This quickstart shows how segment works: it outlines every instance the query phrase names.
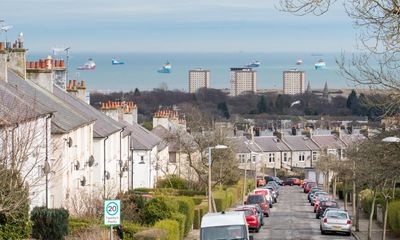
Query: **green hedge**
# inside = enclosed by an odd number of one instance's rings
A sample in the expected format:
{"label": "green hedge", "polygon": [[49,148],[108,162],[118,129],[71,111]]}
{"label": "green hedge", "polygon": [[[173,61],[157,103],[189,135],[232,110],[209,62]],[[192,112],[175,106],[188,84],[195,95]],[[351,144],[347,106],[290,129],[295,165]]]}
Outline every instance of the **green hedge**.
{"label": "green hedge", "polygon": [[214,202],[215,200],[216,209],[218,212],[225,211],[229,206],[229,202],[226,191],[220,190],[213,192]]}
{"label": "green hedge", "polygon": [[185,228],[186,220],[187,220],[185,215],[180,213],[174,213],[171,217],[170,219],[177,221],[179,225],[179,239],[183,239],[185,235]]}
{"label": "green hedge", "polygon": [[192,229],[194,214],[194,208],[195,206],[193,200],[189,197],[179,197],[177,198],[178,206],[178,212],[179,212],[185,215],[186,219],[184,234],[184,236],[188,236],[187,235],[190,231]]}
{"label": "green hedge", "polygon": [[177,195],[182,196],[191,196],[202,195],[206,195],[206,192],[204,191],[191,190],[185,189],[180,189],[178,190],[177,191]]}
{"label": "green hedge", "polygon": [[0,225],[0,239],[14,240],[25,239],[29,238],[29,235],[24,227],[20,228],[22,227],[17,225],[11,224],[7,224],[3,225]]}
{"label": "green hedge", "polygon": [[193,224],[193,228],[196,229],[200,229],[201,224],[201,220],[202,216],[204,216],[208,211],[208,205],[207,203],[203,203],[195,207],[194,213]]}
{"label": "green hedge", "polygon": [[167,231],[163,229],[160,229],[152,228],[136,233],[133,237],[133,239],[138,240],[166,240],[167,238]]}
{"label": "green hedge", "polygon": [[207,199],[205,196],[195,196],[191,197],[195,205],[198,205],[202,203],[203,201]]}
{"label": "green hedge", "polygon": [[172,213],[177,211],[177,205],[175,202],[175,207],[172,198],[169,198],[165,197],[163,198],[154,198],[150,200],[150,201],[146,203],[144,208],[142,211],[142,213],[144,217],[142,220],[145,224],[151,225],[160,220],[166,219],[171,217]]}
{"label": "green hedge", "polygon": [[145,227],[135,223],[125,222],[123,222],[122,227],[123,225],[124,239],[127,240],[135,240],[135,234],[142,231],[147,230],[147,227]]}
{"label": "green hedge", "polygon": [[88,229],[92,226],[96,224],[92,220],[86,219],[74,218],[70,218],[69,221],[69,234],[72,235],[73,235],[78,232],[84,231]]}
{"label": "green hedge", "polygon": [[394,201],[390,203],[389,202],[388,217],[388,223],[391,230],[395,233],[399,235],[400,235],[400,201]]}
{"label": "green hedge", "polygon": [[31,221],[33,222],[32,231],[32,237],[39,239],[60,240],[64,239],[64,236],[68,235],[69,230],[68,227],[69,222],[68,221],[69,215],[67,210],[61,208],[59,209],[48,209],[45,207],[35,207],[31,213]]}
{"label": "green hedge", "polygon": [[167,231],[167,235],[166,240],[175,240],[179,239],[179,226],[178,221],[165,219],[166,220],[162,220],[155,223],[154,227],[156,228],[163,229]]}

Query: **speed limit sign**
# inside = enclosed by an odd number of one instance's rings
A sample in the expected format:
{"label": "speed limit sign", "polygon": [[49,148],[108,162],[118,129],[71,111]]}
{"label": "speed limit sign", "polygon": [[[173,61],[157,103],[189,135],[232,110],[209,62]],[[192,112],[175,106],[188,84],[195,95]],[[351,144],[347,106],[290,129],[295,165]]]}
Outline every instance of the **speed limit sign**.
{"label": "speed limit sign", "polygon": [[120,225],[120,200],[105,200],[104,203],[104,224],[107,225]]}

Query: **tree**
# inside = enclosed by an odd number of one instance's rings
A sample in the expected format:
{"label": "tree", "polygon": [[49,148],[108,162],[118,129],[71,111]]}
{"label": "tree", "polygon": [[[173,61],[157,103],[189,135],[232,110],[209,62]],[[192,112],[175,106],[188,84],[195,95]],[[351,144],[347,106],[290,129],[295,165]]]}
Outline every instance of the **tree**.
{"label": "tree", "polygon": [[261,97],[258,103],[257,102],[257,107],[258,113],[267,113],[268,108],[265,97],[263,96],[261,96]]}
{"label": "tree", "polygon": [[217,107],[218,109],[226,119],[229,119],[230,117],[229,109],[228,108],[226,102],[221,102],[223,103],[219,103]]}

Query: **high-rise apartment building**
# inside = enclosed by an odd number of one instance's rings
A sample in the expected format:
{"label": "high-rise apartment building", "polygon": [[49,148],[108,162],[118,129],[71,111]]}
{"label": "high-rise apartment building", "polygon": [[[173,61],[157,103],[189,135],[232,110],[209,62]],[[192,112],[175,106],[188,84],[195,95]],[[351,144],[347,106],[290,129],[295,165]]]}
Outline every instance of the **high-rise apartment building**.
{"label": "high-rise apartment building", "polygon": [[231,83],[230,94],[232,96],[237,96],[244,93],[256,93],[257,89],[256,88],[256,71],[255,71],[251,68],[231,68],[230,71],[230,85]]}
{"label": "high-rise apartment building", "polygon": [[210,86],[210,72],[209,70],[201,69],[195,69],[193,70],[189,70],[189,93],[195,93],[198,89],[203,88],[209,88]]}
{"label": "high-rise apartment building", "polygon": [[291,95],[300,94],[305,92],[305,72],[303,71],[299,71],[295,69],[295,70],[284,71],[283,74],[283,93]]}

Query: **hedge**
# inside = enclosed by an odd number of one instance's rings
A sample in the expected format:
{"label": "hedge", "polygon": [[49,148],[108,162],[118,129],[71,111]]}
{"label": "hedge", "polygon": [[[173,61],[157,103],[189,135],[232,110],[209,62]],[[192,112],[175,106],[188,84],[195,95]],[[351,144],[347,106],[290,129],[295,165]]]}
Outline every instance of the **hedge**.
{"label": "hedge", "polygon": [[127,222],[123,222],[122,227],[123,227],[124,239],[129,240],[135,240],[136,238],[134,237],[136,233],[146,230],[147,228],[138,224],[134,223]]}
{"label": "hedge", "polygon": [[186,219],[184,232],[184,236],[188,236],[187,235],[190,231],[192,229],[194,214],[194,208],[195,206],[193,200],[189,197],[179,197],[177,198],[178,206],[178,212],[179,212],[185,215]]}
{"label": "hedge", "polygon": [[218,212],[225,211],[227,208],[229,204],[227,194],[226,192],[222,190],[218,190],[218,191],[213,192],[214,202],[215,200],[216,209]]}
{"label": "hedge", "polygon": [[187,221],[186,216],[184,214],[178,213],[174,213],[171,217],[170,219],[177,221],[179,225],[179,239],[183,239],[185,235],[185,225]]}
{"label": "hedge", "polygon": [[400,233],[400,201],[394,201],[389,203],[388,216],[388,224],[391,230],[395,233],[399,235]]}
{"label": "hedge", "polygon": [[92,220],[86,219],[75,218],[71,218],[70,220],[69,218],[69,234],[72,235],[73,235],[78,232],[84,231],[88,229],[95,224]]}
{"label": "hedge", "polygon": [[160,229],[152,228],[147,230],[141,231],[137,233],[133,236],[133,239],[138,240],[166,240],[167,235],[167,231],[163,229]]}
{"label": "hedge", "polygon": [[169,240],[175,240],[179,239],[179,226],[178,222],[174,220],[170,220],[166,219],[167,220],[162,220],[155,223],[154,227],[156,228],[163,229],[167,231],[167,237],[164,239]]}
{"label": "hedge", "polygon": [[29,238],[29,235],[26,230],[25,227],[18,226],[13,224],[6,224],[4,225],[0,225],[0,239],[15,240],[24,239]]}
{"label": "hedge", "polygon": [[141,220],[146,224],[151,225],[160,220],[166,219],[171,217],[172,213],[177,211],[177,209],[173,209],[173,203],[171,199],[169,198],[154,198],[152,199],[146,203],[144,208],[142,211],[144,218]]}
{"label": "hedge", "polygon": [[208,205],[207,203],[203,203],[195,207],[194,213],[193,224],[193,228],[196,229],[200,229],[201,223],[201,219],[208,211]]}
{"label": "hedge", "polygon": [[191,197],[195,205],[198,205],[202,203],[206,198],[205,196],[194,196],[192,197]]}
{"label": "hedge", "polygon": [[68,223],[69,225],[68,219],[69,215],[67,210],[61,208],[59,209],[48,209],[45,207],[35,207],[31,213],[31,221],[33,222],[32,231],[32,237],[39,239],[60,240],[64,239],[64,236],[68,235]]}

